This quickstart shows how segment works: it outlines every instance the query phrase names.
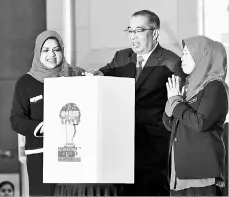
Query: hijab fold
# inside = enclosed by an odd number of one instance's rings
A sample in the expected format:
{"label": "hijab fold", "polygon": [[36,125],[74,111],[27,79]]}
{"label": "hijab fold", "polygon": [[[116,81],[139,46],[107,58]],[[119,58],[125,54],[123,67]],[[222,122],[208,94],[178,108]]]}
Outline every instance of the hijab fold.
{"label": "hijab fold", "polygon": [[[34,53],[33,61],[32,62],[32,66],[30,70],[30,71],[26,73],[32,76],[32,77],[41,82],[44,83],[44,78],[52,77],[71,76],[80,76],[84,70],[78,67],[74,68],[67,63],[64,56],[64,46],[63,41],[59,34],[57,32],[53,31],[45,31],[41,33],[40,33],[36,39]],[[44,43],[48,38],[55,38],[58,42],[62,50],[63,56],[63,58],[60,64],[56,67],[52,69],[50,69],[46,67],[41,63],[40,58],[41,49]]]}
{"label": "hijab fold", "polygon": [[183,47],[186,45],[191,54],[191,55],[195,62],[195,67],[191,74],[186,78],[185,88],[186,90],[186,96],[185,100],[189,101],[189,100],[205,87],[209,82],[216,80],[221,82],[224,86],[226,90],[227,94],[227,100],[228,98],[228,86],[225,82],[227,71],[227,57],[225,47],[220,42],[214,41],[204,36],[197,36],[182,40]]}

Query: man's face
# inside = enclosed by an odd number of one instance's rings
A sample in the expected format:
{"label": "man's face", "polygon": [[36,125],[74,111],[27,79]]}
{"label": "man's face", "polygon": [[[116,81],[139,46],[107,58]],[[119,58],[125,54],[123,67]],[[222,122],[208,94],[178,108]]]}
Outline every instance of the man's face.
{"label": "man's face", "polygon": [[128,29],[130,32],[133,30],[141,30],[145,29],[145,30],[141,32],[135,31],[136,32],[129,33],[129,39],[132,50],[137,54],[141,55],[145,54],[149,52],[154,48],[156,41],[154,36],[153,35],[153,30],[149,30],[147,29],[152,29],[149,25],[148,18],[144,16],[142,16],[138,15],[140,16],[135,16],[130,19],[130,23]]}

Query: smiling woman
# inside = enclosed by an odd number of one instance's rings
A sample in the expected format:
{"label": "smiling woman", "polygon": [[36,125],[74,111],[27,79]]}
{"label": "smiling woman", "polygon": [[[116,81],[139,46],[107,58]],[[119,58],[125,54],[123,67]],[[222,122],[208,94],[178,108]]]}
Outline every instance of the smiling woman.
{"label": "smiling woman", "polygon": [[64,50],[64,45],[61,36],[53,31],[45,31],[38,35],[36,40],[32,65],[30,71],[18,79],[17,83],[16,83],[10,120],[11,122],[12,129],[26,138],[25,153],[27,156],[27,167],[29,182],[29,190],[30,196],[53,196],[54,194],[55,184],[47,184],[43,183],[43,117],[44,79],[52,77],[73,76],[80,76],[85,71],[79,67],[73,68],[67,63],[63,54]]}
{"label": "smiling woman", "polygon": [[48,69],[52,69],[56,67],[61,63],[63,58],[63,54],[61,48],[57,39],[55,38],[48,38],[44,43],[41,50],[40,59],[41,63],[43,63]]}

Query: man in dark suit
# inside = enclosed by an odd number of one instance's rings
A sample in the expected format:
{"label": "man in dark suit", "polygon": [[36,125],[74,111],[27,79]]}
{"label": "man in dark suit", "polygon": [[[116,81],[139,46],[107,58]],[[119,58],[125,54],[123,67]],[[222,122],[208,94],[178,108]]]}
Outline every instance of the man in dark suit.
{"label": "man in dark suit", "polygon": [[135,109],[135,184],[124,184],[125,195],[130,196],[146,196],[169,195],[168,174],[168,157],[170,133],[167,131],[162,122],[162,117],[167,99],[166,83],[169,77],[171,77],[173,73],[184,79],[184,75],[182,71],[180,57],[172,52],[161,47],[157,40],[159,35],[160,21],[156,14],[148,10],[144,10],[134,13],[131,18],[129,26],[126,30],[130,41],[131,48],[126,49],[116,52],[112,62],[92,73],[97,75],[136,78]]}

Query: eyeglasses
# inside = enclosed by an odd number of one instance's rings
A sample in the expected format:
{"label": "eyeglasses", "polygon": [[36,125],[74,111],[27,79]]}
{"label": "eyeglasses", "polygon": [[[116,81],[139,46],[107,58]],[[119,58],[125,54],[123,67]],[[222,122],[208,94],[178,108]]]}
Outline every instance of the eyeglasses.
{"label": "eyeglasses", "polygon": [[155,30],[152,28],[148,28],[150,29],[144,28],[137,28],[134,30],[133,30],[129,28],[128,28],[125,30],[123,31],[125,32],[130,35],[130,34],[134,33],[136,35],[140,34],[146,31],[147,30]]}

